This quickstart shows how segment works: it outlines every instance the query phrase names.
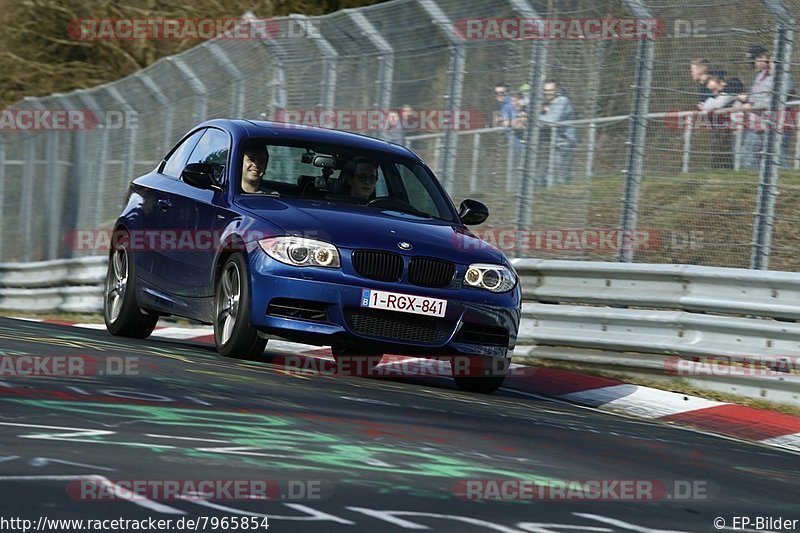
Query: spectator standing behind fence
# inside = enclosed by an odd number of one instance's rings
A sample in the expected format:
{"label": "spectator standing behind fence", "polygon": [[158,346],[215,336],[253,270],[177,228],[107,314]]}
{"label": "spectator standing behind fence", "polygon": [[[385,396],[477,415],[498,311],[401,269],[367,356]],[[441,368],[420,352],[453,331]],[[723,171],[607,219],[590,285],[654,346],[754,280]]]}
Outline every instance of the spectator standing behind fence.
{"label": "spectator standing behind fence", "polygon": [[387,114],[387,128],[386,139],[397,144],[404,145],[407,132],[413,132],[419,128],[419,117],[415,113],[413,107],[409,104],[404,104],[401,108],[399,112],[390,109]]}
{"label": "spectator standing behind fence", "polygon": [[494,126],[510,127],[512,120],[516,117],[509,93],[509,86],[505,83],[499,83],[495,85],[495,95],[498,105],[498,109],[494,116]]}
{"label": "spectator standing behind fence", "polygon": [[707,78],[706,87],[711,95],[706,100],[698,105],[699,110],[710,114],[710,122],[713,126],[711,150],[712,167],[717,168],[733,169],[732,144],[732,118],[730,112],[723,113],[718,111],[730,106],[736,101],[737,95],[727,92],[727,83],[719,76],[712,75]]}
{"label": "spectator standing behind fence", "polygon": [[[763,46],[752,46],[748,51],[747,55],[756,74],[748,94],[739,95],[738,100],[744,104],[744,109],[759,108],[767,110],[770,104],[773,77],[770,72],[769,66],[770,54]],[[764,130],[765,120],[769,120],[768,111],[766,112],[750,113],[746,116],[745,133],[742,150],[742,167],[748,169],[756,169],[759,165],[764,146]]]}
{"label": "spectator standing behind fence", "polygon": [[525,102],[522,93],[518,92],[513,92],[511,98],[511,100],[515,115],[511,122],[511,126],[517,143],[521,143],[524,137],[524,133],[527,122],[527,112],[525,106]]}
{"label": "spectator standing behind fence", "polygon": [[694,58],[690,65],[690,76],[693,82],[697,83],[697,89],[698,103],[703,104],[711,94],[707,87],[707,80],[709,76],[708,72],[709,68],[709,63],[707,59],[701,58]]}
{"label": "spectator standing behind fence", "polygon": [[405,134],[403,130],[402,123],[399,113],[393,110],[388,110],[386,117],[386,130],[384,136],[385,139],[395,144],[404,145],[405,138]]}
{"label": "spectator standing behind fence", "polygon": [[555,183],[568,183],[572,177],[572,159],[577,137],[576,127],[571,125],[559,126],[546,126],[550,124],[575,120],[575,112],[571,102],[563,90],[554,81],[547,81],[544,85],[544,104],[540,119],[547,131],[551,134],[542,138],[555,138],[555,149],[551,165],[553,170]]}

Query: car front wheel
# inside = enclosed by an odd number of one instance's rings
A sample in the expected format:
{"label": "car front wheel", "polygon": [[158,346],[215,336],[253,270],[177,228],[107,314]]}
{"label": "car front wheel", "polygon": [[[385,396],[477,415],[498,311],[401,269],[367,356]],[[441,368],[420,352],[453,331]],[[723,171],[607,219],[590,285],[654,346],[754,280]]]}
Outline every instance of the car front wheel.
{"label": "car front wheel", "polygon": [[228,258],[224,264],[216,284],[215,295],[215,308],[214,331],[215,341],[218,352],[223,356],[244,359],[253,359],[262,354],[268,341],[260,337],[257,330],[251,326],[250,303],[251,294],[245,256],[241,253],[235,253]]}
{"label": "car front wheel", "polygon": [[461,356],[454,359],[451,363],[454,382],[460,389],[470,392],[489,394],[493,393],[502,386],[510,367],[510,359],[493,357],[467,356]]}

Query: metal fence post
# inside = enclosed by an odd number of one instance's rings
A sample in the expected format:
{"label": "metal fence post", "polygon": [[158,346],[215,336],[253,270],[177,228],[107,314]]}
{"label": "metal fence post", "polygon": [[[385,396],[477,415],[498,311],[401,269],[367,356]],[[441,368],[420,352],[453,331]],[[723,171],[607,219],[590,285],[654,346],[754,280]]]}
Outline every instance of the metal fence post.
{"label": "metal fence post", "polygon": [[[85,156],[86,146],[86,136],[77,132],[71,136],[71,159],[73,164],[69,167],[65,182],[65,188],[71,192],[64,207],[63,218],[63,227],[65,232],[73,232],[80,229],[80,223],[84,193],[86,186],[86,165],[87,161]],[[66,257],[76,257],[76,252],[75,248],[66,247]]]}
{"label": "metal fence post", "polygon": [[736,127],[734,146],[734,170],[740,170],[741,164],[743,133],[744,127],[743,123],[738,123]]}
{"label": "metal fence post", "polygon": [[596,122],[592,122],[589,127],[586,169],[586,177],[591,179],[594,175],[593,169],[594,163],[597,138],[597,126]]}
{"label": "metal fence post", "polygon": [[5,179],[6,159],[6,141],[5,136],[0,136],[0,258],[3,254],[3,229],[6,224],[3,224],[4,218]]}
{"label": "metal fence post", "polygon": [[[462,104],[462,99],[465,63],[465,55],[463,40],[455,31],[451,22],[439,6],[432,0],[417,0],[421,7],[430,17],[433,23],[443,34],[450,44],[448,69],[449,75],[448,93],[445,98],[449,99],[448,105],[452,118],[456,116]],[[454,127],[448,127],[445,132],[445,137],[442,157],[436,157],[441,163],[441,171],[443,178],[443,185],[448,192],[452,192],[455,179],[455,163],[457,151],[458,135]]]}
{"label": "metal fence post", "polygon": [[[324,58],[323,63],[323,87],[322,96],[323,100],[318,105],[324,109],[331,110],[335,107],[335,98],[337,86],[337,64],[339,55],[334,46],[316,30],[310,22],[310,18],[304,15],[292,14],[289,17],[289,21],[295,20],[302,21],[303,28],[306,28],[307,37],[310,37]],[[307,31],[310,27],[312,31]]]}
{"label": "metal fence post", "polygon": [[557,137],[555,127],[551,126],[547,126],[550,128],[550,138],[548,154],[548,158],[546,176],[546,183],[547,187],[551,187],[555,184],[557,184],[554,173]]}
{"label": "metal fence post", "polygon": [[[59,243],[64,241],[63,236],[60,232],[60,215],[65,199],[64,183],[60,181],[56,183],[51,176],[51,183],[49,187],[46,201],[47,207],[46,229],[44,257],[41,259],[50,260],[57,259],[60,255]],[[46,157],[48,172],[56,172],[61,180],[60,165],[58,156],[61,137],[65,132],[52,131],[47,133]],[[60,109],[68,109],[68,106],[61,106]],[[60,106],[51,106],[55,108]]]}
{"label": "metal fence post", "polygon": [[267,120],[276,120],[275,111],[278,109],[286,109],[288,102],[286,88],[286,79],[284,65],[287,58],[287,54],[283,47],[274,39],[264,39],[259,42],[265,46],[273,60],[274,66],[270,83],[271,91],[269,107],[269,112],[264,112],[260,113],[261,117]]}
{"label": "metal fence post", "polygon": [[683,136],[683,147],[682,166],[681,173],[688,173],[690,166],[691,149],[693,125],[693,116],[691,114],[685,117],[685,128]]}
{"label": "metal fence post", "polygon": [[[22,260],[26,262],[32,261],[31,250],[33,237],[32,232],[33,209],[34,195],[34,166],[36,155],[35,146],[37,134],[28,134],[26,140],[24,152],[24,159],[22,191],[20,202],[20,218],[19,223],[22,236]],[[23,100],[35,109],[45,109],[37,98],[27,97]]]}
{"label": "metal fence post", "polygon": [[[795,154],[793,160],[794,160],[793,165],[794,170],[800,170],[800,134],[796,135],[795,148]],[[795,113],[794,122],[796,125],[798,120],[800,120],[800,113]]]}
{"label": "metal fence post", "polygon": [[764,157],[760,167],[759,186],[753,233],[753,245],[751,263],[751,269],[768,270],[775,211],[775,199],[778,180],[778,170],[783,159],[782,148],[782,132],[777,131],[783,122],[787,99],[786,91],[789,83],[789,73],[796,23],[791,14],[778,0],[764,0],[767,8],[776,19],[776,43],[774,56],[776,71],[774,78],[770,106],[770,115],[778,118],[773,121],[771,117],[767,122],[768,128],[764,135]]}
{"label": "metal fence post", "polygon": [[190,89],[195,96],[195,100],[193,118],[194,123],[200,122],[206,120],[207,116],[207,89],[205,85],[189,66],[184,61],[180,56],[170,56],[165,59],[170,63],[175,66],[179,73],[186,81]]}
{"label": "metal fence post", "polygon": [[174,113],[176,108],[164,94],[158,86],[146,72],[142,71],[133,75],[139,79],[145,86],[148,91],[154,96],[161,106],[164,117],[164,134],[162,140],[162,154],[166,155],[169,150],[177,140],[174,134]]}
{"label": "metal fence post", "polygon": [[97,162],[96,171],[96,187],[95,202],[91,209],[91,218],[90,225],[92,229],[98,229],[100,224],[101,206],[104,200],[107,177],[106,166],[108,159],[109,131],[105,126],[105,119],[104,112],[93,97],[85,91],[79,90],[76,95],[80,102],[94,113],[98,122],[97,126],[102,129],[100,136],[100,146],[92,151]]}
{"label": "metal fence post", "polygon": [[[526,231],[531,225],[532,221],[537,169],[539,165],[539,148],[542,125],[539,112],[531,112],[528,118],[524,135],[524,142],[525,146],[520,183],[520,193],[517,209],[517,230]],[[546,41],[534,41],[531,50],[531,66],[529,82],[531,92],[529,110],[542,110],[543,100],[543,91],[548,45]],[[541,20],[537,13],[520,0],[511,0],[511,4],[521,15],[536,20]],[[537,31],[542,32],[541,26]]]}
{"label": "metal fence post", "polygon": [[475,133],[473,136],[473,149],[471,161],[471,165],[469,187],[469,192],[473,193],[477,190],[478,176],[478,169],[480,158],[480,147],[481,137],[480,133]]}
{"label": "metal fence post", "polygon": [[[643,34],[640,38],[637,50],[636,68],[633,91],[633,101],[628,146],[624,191],[620,224],[621,232],[619,262],[632,262],[634,257],[633,244],[633,235],[637,225],[640,189],[643,172],[646,142],[649,103],[653,71],[654,53],[654,43],[651,36]],[[637,0],[625,0],[625,4],[639,19],[652,19],[651,13]]]}
{"label": "metal fence post", "polygon": [[[62,230],[66,232],[88,229],[89,224],[86,220],[91,220],[97,210],[95,201],[100,196],[94,195],[91,186],[102,174],[102,170],[106,162],[106,153],[101,154],[103,159],[99,160],[97,147],[85,141],[89,136],[86,130],[81,130],[72,133],[71,152],[71,158],[72,163],[65,178],[65,190],[70,194],[65,194],[62,215],[64,222]],[[62,96],[62,100],[66,109],[76,109],[85,104],[80,104],[72,98],[77,97],[80,102],[80,91]],[[75,249],[66,251],[68,257],[76,256]],[[97,119],[99,127],[102,118],[98,115]],[[63,247],[68,247],[65,241]]]}
{"label": "metal fence post", "polygon": [[243,76],[241,71],[218,44],[212,42],[207,46],[210,52],[222,65],[225,69],[228,75],[233,78],[234,88],[233,96],[231,104],[231,112],[233,117],[243,117],[244,113],[244,97]]}
{"label": "metal fence post", "polygon": [[363,33],[371,43],[380,53],[379,57],[378,80],[377,79],[378,88],[375,95],[375,106],[379,109],[388,110],[391,104],[392,84],[394,69],[394,52],[390,43],[376,30],[374,26],[360,11],[352,10],[346,10],[346,13],[353,22]]}
{"label": "metal fence post", "polygon": [[[136,150],[138,134],[138,119],[137,122],[137,128],[129,127],[129,137],[127,141],[127,154],[125,159],[123,172],[126,179],[131,180],[135,179],[134,172],[134,167],[136,160]],[[126,112],[136,113],[136,111],[127,101],[118,89],[115,86],[111,85],[105,88],[111,97],[115,100],[124,108]],[[165,150],[164,155],[167,155]]]}

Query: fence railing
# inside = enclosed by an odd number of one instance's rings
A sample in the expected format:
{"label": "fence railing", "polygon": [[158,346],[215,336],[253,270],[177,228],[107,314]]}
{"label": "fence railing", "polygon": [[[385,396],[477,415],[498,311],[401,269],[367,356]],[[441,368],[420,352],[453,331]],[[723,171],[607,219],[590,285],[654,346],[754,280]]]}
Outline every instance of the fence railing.
{"label": "fence railing", "polygon": [[[732,160],[734,170],[740,170],[743,151],[742,137],[746,130],[747,114],[756,113],[767,109],[760,107],[753,107],[746,111],[740,108],[727,108],[705,112],[694,110],[652,113],[645,115],[648,120],[668,120],[675,123],[675,127],[682,132],[682,158],[681,173],[691,172],[691,161],[693,150],[694,133],[699,127],[694,121],[699,114],[707,114],[710,118],[709,123],[713,124],[716,117],[740,114],[733,129]],[[620,123],[630,120],[630,115],[619,115],[615,116],[542,123],[542,126],[551,129],[568,126],[585,126],[588,130],[588,138],[584,144],[585,177],[590,178],[594,176],[594,165],[597,155],[597,135],[598,127],[604,124]],[[514,131],[509,127],[496,126],[454,132],[459,136],[472,139],[471,145],[473,149],[470,173],[468,179],[470,193],[480,189],[478,159],[481,153],[482,135]],[[415,142],[432,139],[436,141],[432,166],[435,171],[439,170],[440,152],[445,133],[410,134],[405,137],[405,145],[412,149]],[[798,108],[789,115],[775,116],[786,120],[786,124],[768,123],[764,127],[773,127],[781,131],[785,128],[788,135],[793,135],[800,124],[800,99],[787,102],[787,108]],[[548,186],[556,184],[555,177],[554,158],[557,148],[557,137],[550,134],[546,152],[546,162],[543,166],[546,170],[543,182]],[[506,173],[507,177],[505,188],[507,192],[513,191],[517,181],[518,162],[509,149],[509,155],[506,159]],[[800,135],[796,135],[792,149],[791,166],[794,170],[800,170]]]}

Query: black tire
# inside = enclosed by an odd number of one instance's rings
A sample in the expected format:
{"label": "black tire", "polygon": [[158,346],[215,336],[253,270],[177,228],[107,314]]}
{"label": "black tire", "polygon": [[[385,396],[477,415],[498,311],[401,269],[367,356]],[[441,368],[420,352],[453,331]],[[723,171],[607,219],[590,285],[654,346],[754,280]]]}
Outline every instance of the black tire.
{"label": "black tire", "polygon": [[[369,377],[374,376],[375,368],[382,362],[383,354],[373,349],[335,344],[331,348],[332,354],[337,364],[337,370],[341,366],[342,369],[350,369],[351,375],[356,375],[362,377]],[[346,364],[343,361],[351,361]]]}
{"label": "black tire", "polygon": [[494,357],[466,356],[465,362],[469,363],[468,369],[465,375],[460,375],[457,370],[455,365],[451,363],[453,370],[453,378],[456,385],[461,389],[470,392],[487,394],[491,394],[501,387],[506,377],[510,364],[510,359]]}
{"label": "black tire", "polygon": [[335,359],[338,356],[371,356],[382,357],[384,353],[380,353],[378,350],[362,347],[357,347],[349,345],[343,345],[335,344],[330,348]]}
{"label": "black tire", "polygon": [[125,234],[115,240],[110,255],[104,291],[104,319],[107,330],[113,335],[135,338],[146,338],[152,333],[158,320],[158,313],[147,313],[138,306],[136,300],[136,281],[135,264],[133,252],[128,249],[129,242]]}
{"label": "black tire", "polygon": [[499,389],[504,381],[505,376],[479,377],[472,377],[454,376],[455,384],[464,391],[477,393],[490,394]]}
{"label": "black tire", "polygon": [[245,256],[237,252],[228,257],[222,267],[215,289],[214,312],[214,334],[217,350],[221,355],[241,359],[254,359],[259,357],[263,352],[267,344],[267,339],[260,337],[257,330],[251,326],[250,306],[251,296],[247,266]]}

